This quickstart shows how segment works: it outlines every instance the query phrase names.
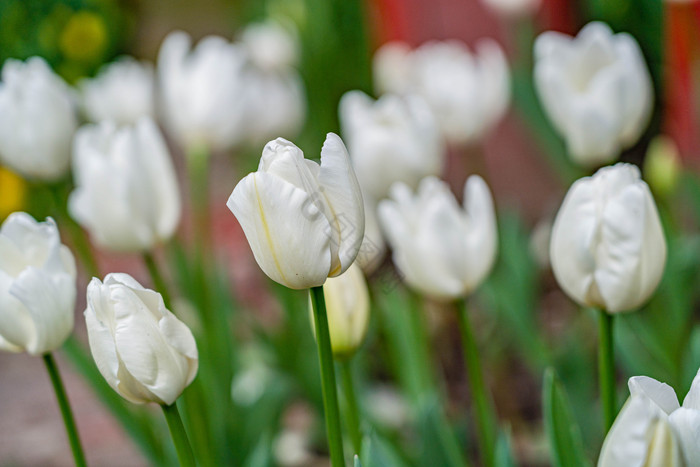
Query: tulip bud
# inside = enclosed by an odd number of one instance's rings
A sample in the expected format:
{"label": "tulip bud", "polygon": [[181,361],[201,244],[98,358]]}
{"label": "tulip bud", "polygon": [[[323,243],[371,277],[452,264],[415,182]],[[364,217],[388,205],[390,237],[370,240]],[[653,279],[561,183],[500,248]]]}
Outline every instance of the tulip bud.
{"label": "tulip bud", "polygon": [[95,122],[106,120],[111,120],[120,125],[134,124],[142,117],[154,117],[154,78],[153,67],[148,63],[138,61],[131,57],[124,57],[103,67],[95,78],[82,80],[79,84],[82,95],[83,108],[89,120]]}
{"label": "tulip bud", "polygon": [[392,187],[392,199],[379,202],[379,218],[393,251],[393,261],[409,285],[424,294],[437,299],[451,300],[466,296],[476,289],[489,273],[494,263],[497,250],[497,228],[492,198],[488,187],[481,177],[474,175],[467,180],[464,189],[464,206],[460,207],[446,183],[430,176],[421,182],[415,197],[407,186],[399,183]]}
{"label": "tulip bud", "polygon": [[77,119],[68,86],[53,72],[45,61],[39,57],[33,57],[24,62],[12,59],[6,60],[2,68],[2,81],[0,85],[0,161],[21,175],[45,181],[53,181],[65,175],[69,168],[72,138],[77,126]]}
{"label": "tulip bud", "polygon": [[500,121],[507,109],[510,96],[510,81],[507,60],[500,46],[490,39],[484,39],[477,44],[476,53],[472,54],[464,44],[458,41],[428,42],[411,52],[405,45],[390,43],[383,46],[375,55],[374,62],[377,89],[400,94],[417,94],[424,98],[435,115],[439,127],[447,141],[456,144],[464,144],[478,140]]}
{"label": "tulip bud", "polygon": [[549,31],[540,35],[535,42],[535,62],[534,75],[536,87],[544,108],[555,128],[564,138],[570,155],[577,163],[589,167],[595,167],[615,160],[623,149],[635,144],[649,122],[653,103],[651,79],[638,44],[633,37],[625,33],[614,34],[605,23],[593,22],[585,26],[575,38],[556,32]]}
{"label": "tulip bud", "polygon": [[111,122],[83,126],[77,133],[74,148],[74,175],[76,187],[69,199],[69,210],[73,218],[88,230],[98,245],[114,251],[139,252],[151,249],[156,243],[169,239],[176,229],[180,215],[180,204],[176,174],[165,143],[158,129],[150,118],[144,118],[132,127],[117,127]]}
{"label": "tulip bud", "polygon": [[629,379],[630,396],[604,441],[597,467],[647,466],[662,467],[683,467],[700,465],[700,447],[697,442],[697,435],[700,431],[700,377],[696,376],[689,392],[681,407],[673,389],[667,385],[645,376],[638,376]]}
{"label": "tulip bud", "polygon": [[550,260],[555,277],[562,288],[573,300],[584,306],[601,307],[610,313],[635,309],[644,303],[655,290],[663,274],[666,257],[666,243],[656,206],[646,183],[641,180],[638,168],[634,165],[620,163],[599,170],[591,177],[585,177],[575,182],[568,192],[556,217],[552,230],[550,246]]}
{"label": "tulip bud", "polygon": [[123,397],[133,403],[154,402],[171,406],[195,377],[198,367],[198,354],[196,344],[190,329],[166,308],[160,294],[143,287],[128,274],[115,273],[106,275],[104,283],[94,277],[87,287],[87,307],[84,313],[87,327],[89,343],[92,355],[100,372],[111,387]]}
{"label": "tulip bud", "polygon": [[246,53],[241,47],[217,36],[209,36],[203,39],[191,50],[191,37],[184,32],[176,31],[166,37],[160,49],[158,59],[158,78],[163,122],[169,135],[178,141],[187,151],[203,146],[209,149],[220,150],[228,149],[238,142],[242,136],[242,129],[245,117],[245,90],[241,83],[242,71],[246,61]]}
{"label": "tulip bud", "polygon": [[246,49],[251,60],[256,67],[263,70],[275,71],[284,70],[298,65],[300,54],[298,39],[294,32],[274,21],[267,21],[259,23],[252,23],[246,26],[241,35],[241,42]]}
{"label": "tulip bud", "polygon": [[76,292],[76,268],[73,256],[68,248],[61,244],[59,232],[55,223],[50,217],[44,222],[38,222],[25,212],[17,212],[10,215],[0,227],[0,349],[15,351],[25,351],[32,355],[40,355],[55,350],[60,347],[73,330]]}
{"label": "tulip bud", "polygon": [[652,140],[647,151],[644,163],[644,173],[652,190],[657,196],[666,197],[672,194],[678,183],[681,173],[682,168],[677,146],[672,139],[666,136],[660,135]]}
{"label": "tulip bud", "polygon": [[321,164],[306,160],[301,150],[291,142],[280,138],[270,142],[264,148],[258,171],[248,175],[237,184],[226,204],[241,224],[259,267],[274,281],[293,289],[303,289],[322,285],[327,278],[342,274],[356,258],[363,238],[364,230],[364,216],[362,195],[344,144],[336,134],[329,133],[321,151]]}
{"label": "tulip bud", "polygon": [[[323,289],[326,306],[332,351],[335,358],[342,359],[351,357],[363,342],[367,332],[369,322],[370,302],[367,284],[361,269],[358,265],[352,264],[345,273],[333,278],[329,278],[323,285]],[[315,326],[312,311],[310,306],[311,322],[315,333]]]}
{"label": "tulip bud", "polygon": [[386,95],[375,101],[360,91],[352,91],[345,94],[340,101],[340,118],[344,137],[347,142],[352,161],[364,194],[378,201],[386,197],[392,184],[396,182],[402,182],[415,189],[420,180],[429,175],[438,176],[442,171],[445,159],[445,151],[444,144],[432,112],[423,99],[417,96],[410,96],[404,99],[395,95]]}

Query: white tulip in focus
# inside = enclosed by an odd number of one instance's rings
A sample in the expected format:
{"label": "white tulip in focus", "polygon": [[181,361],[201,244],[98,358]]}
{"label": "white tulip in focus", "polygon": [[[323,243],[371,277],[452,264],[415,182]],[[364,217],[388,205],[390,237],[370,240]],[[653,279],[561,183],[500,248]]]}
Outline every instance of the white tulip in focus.
{"label": "white tulip in focus", "polygon": [[592,167],[616,160],[622,150],[636,143],[649,121],[653,103],[651,79],[638,44],[632,36],[626,33],[614,34],[605,23],[593,22],[585,26],[575,38],[556,32],[549,31],[540,35],[535,42],[535,84],[543,106],[556,130],[562,135],[572,158],[581,165]]}
{"label": "white tulip in focus", "polygon": [[226,204],[241,224],[259,267],[274,281],[293,289],[303,289],[322,285],[326,279],[343,273],[356,258],[364,235],[364,216],[362,195],[343,142],[337,135],[329,132],[321,151],[321,164],[305,159],[301,150],[291,142],[280,138],[270,142],[264,148],[258,171],[248,175],[237,184]]}
{"label": "white tulip in focus", "polygon": [[481,0],[486,6],[501,15],[509,17],[516,17],[534,14],[539,8],[541,4],[541,0]]}
{"label": "white tulip in focus", "polygon": [[82,104],[87,117],[91,122],[99,122],[105,120],[111,120],[119,124],[134,124],[142,117],[154,117],[154,76],[153,67],[148,63],[138,61],[131,57],[123,57],[118,60],[104,66],[94,78],[81,81],[79,85],[82,95]]}
{"label": "white tulip in focus", "polygon": [[[370,315],[370,303],[368,287],[362,269],[354,263],[342,274],[336,277],[330,278],[324,283],[323,288],[326,306],[332,351],[335,358],[350,358],[363,342],[367,332]],[[312,326],[314,323],[312,314],[311,318]]]}
{"label": "white tulip in focus", "polygon": [[33,57],[24,62],[12,59],[6,60],[2,68],[2,80],[0,84],[0,161],[13,170],[26,177],[46,181],[53,181],[65,175],[70,167],[71,144],[77,125],[77,117],[68,86],[59,76],[54,73],[46,62],[41,57]]}
{"label": "white tulip in focus", "polygon": [[700,465],[700,378],[697,374],[681,407],[674,391],[670,386],[645,376],[632,377],[629,381],[630,396],[605,439],[597,467],[687,467]]}
{"label": "white tulip in focus", "polygon": [[130,402],[139,403],[155,402],[159,404],[171,405],[195,377],[198,367],[198,353],[195,340],[189,328],[167,309],[160,294],[142,286],[128,274],[114,273],[106,275],[104,283],[94,277],[87,287],[87,307],[84,313],[86,322],[90,349],[99,371],[113,389]]}
{"label": "white tulip in focus", "polygon": [[497,251],[497,228],[493,202],[489,188],[481,177],[474,175],[467,180],[464,189],[464,207],[459,205],[446,183],[434,177],[428,177],[422,181],[415,196],[409,187],[400,183],[392,187],[392,199],[379,202],[379,218],[393,251],[394,263],[411,287],[432,298],[448,300],[464,297],[477,288],[489,273],[494,263]]}
{"label": "white tulip in focus", "polygon": [[10,215],[0,227],[0,349],[14,351],[25,351],[33,355],[40,355],[58,349],[73,330],[76,292],[76,268],[73,256],[67,247],[61,244],[58,228],[50,217],[44,222],[38,222],[25,212],[17,212]]}
{"label": "white tulip in focus", "polygon": [[228,149],[240,141],[243,131],[242,127],[245,117],[245,89],[242,83],[242,71],[246,61],[246,53],[242,47],[217,36],[209,36],[203,39],[191,50],[191,37],[183,32],[177,31],[169,34],[161,45],[158,58],[158,77],[161,107],[160,112],[168,134],[186,150],[202,148],[217,150]]}
{"label": "white tulip in focus", "polygon": [[420,180],[429,175],[439,176],[442,171],[445,159],[445,149],[441,135],[433,114],[423,99],[417,96],[400,97],[396,95],[385,95],[375,101],[361,91],[352,91],[345,94],[341,99],[339,107],[340,119],[343,132],[357,176],[364,193],[376,200],[380,200],[388,196],[390,187],[396,182],[402,182],[415,189]]}
{"label": "white tulip in focus", "polygon": [[507,60],[503,51],[497,43],[489,39],[483,39],[476,45],[476,51],[473,55],[465,44],[458,41],[428,42],[411,52],[403,43],[387,43],[375,54],[374,63],[376,85],[381,91],[402,94],[417,94],[424,98],[432,110],[443,134],[450,143],[463,144],[478,140],[497,124],[506,112],[510,98],[510,80]]}
{"label": "white tulip in focus", "polygon": [[77,132],[74,147],[73,169],[76,187],[69,199],[69,212],[76,221],[86,228],[99,246],[115,251],[130,252],[141,252],[153,248],[156,243],[167,240],[173,235],[180,218],[180,201],[175,171],[165,143],[157,127],[151,119],[143,118],[134,126],[117,127],[113,122],[103,122],[97,125],[86,125]]}
{"label": "white tulip in focus", "polygon": [[562,288],[573,300],[584,306],[599,307],[609,312],[633,310],[643,304],[655,290],[663,274],[666,256],[666,243],[656,206],[646,182],[641,181],[639,169],[635,165],[619,163],[599,170],[591,177],[585,177],[575,182],[568,192],[556,217],[552,230],[550,246],[550,260],[555,277]]}

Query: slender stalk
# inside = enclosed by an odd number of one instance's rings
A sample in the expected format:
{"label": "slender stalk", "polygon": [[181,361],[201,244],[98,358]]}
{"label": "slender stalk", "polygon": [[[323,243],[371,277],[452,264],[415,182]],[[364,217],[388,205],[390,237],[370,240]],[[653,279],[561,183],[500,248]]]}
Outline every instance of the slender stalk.
{"label": "slender stalk", "polygon": [[465,363],[470,385],[471,393],[476,412],[478,435],[483,464],[488,467],[494,466],[494,454],[496,439],[496,432],[495,411],[485,386],[478,350],[469,318],[465,301],[461,299],[458,303],[458,320],[462,341]]}
{"label": "slender stalk", "polygon": [[75,423],[68,399],[65,390],[57,365],[51,353],[47,353],[43,355],[43,359],[50,377],[57,399],[63,419],[70,445],[72,451],[76,466],[82,467],[87,465]]}
{"label": "slender stalk", "polygon": [[182,467],[192,467],[196,466],[194,455],[191,447],[182,421],[176,403],[170,405],[162,405],[163,412],[165,416],[168,427],[175,446],[179,462]]}
{"label": "slender stalk", "polygon": [[354,451],[357,454],[361,453],[362,445],[362,434],[360,428],[360,423],[359,412],[353,380],[351,364],[351,360],[344,360],[339,363],[341,371],[341,378],[343,391],[345,398],[346,413],[345,417],[347,421],[347,425]]}
{"label": "slender stalk", "polygon": [[171,304],[172,306],[171,296],[166,281],[161,273],[157,263],[151,252],[148,251],[143,253],[142,257],[151,277],[154,286],[157,292],[159,292],[162,296],[166,307],[172,311]]}
{"label": "slender stalk", "polygon": [[613,341],[613,315],[606,312],[605,310],[599,309],[599,377],[600,391],[602,403],[605,432],[606,434],[612,425],[616,416],[615,385]]}
{"label": "slender stalk", "polygon": [[336,383],[326,308],[322,285],[310,289],[319,358],[326,425],[332,467],[339,467],[344,466],[344,459]]}

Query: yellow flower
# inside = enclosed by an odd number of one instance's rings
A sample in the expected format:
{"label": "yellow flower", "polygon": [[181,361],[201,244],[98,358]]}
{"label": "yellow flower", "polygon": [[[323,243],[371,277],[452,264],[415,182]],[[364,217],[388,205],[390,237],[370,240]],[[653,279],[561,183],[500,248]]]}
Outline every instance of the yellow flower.
{"label": "yellow flower", "polygon": [[26,190],[26,185],[23,179],[14,173],[3,167],[0,167],[0,220],[4,219],[12,212],[21,210],[25,202]]}

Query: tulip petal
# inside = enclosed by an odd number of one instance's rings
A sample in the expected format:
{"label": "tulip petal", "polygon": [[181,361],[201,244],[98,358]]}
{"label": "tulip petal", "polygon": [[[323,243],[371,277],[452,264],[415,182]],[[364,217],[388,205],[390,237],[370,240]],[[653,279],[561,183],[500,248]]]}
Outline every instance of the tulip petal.
{"label": "tulip petal", "polygon": [[27,352],[33,355],[39,355],[56,349],[61,346],[73,329],[75,297],[76,293],[74,279],[67,275],[59,276],[50,276],[44,271],[34,267],[27,267],[13,282],[9,292],[24,305],[34,324],[35,335],[26,345]]}
{"label": "tulip petal", "polygon": [[628,384],[630,392],[632,396],[639,395],[643,395],[655,404],[668,415],[669,415],[680,407],[675,391],[668,385],[646,376],[637,376],[629,379]]}
{"label": "tulip petal", "polygon": [[491,194],[487,184],[480,176],[474,175],[469,177],[464,187],[464,206],[467,216],[467,257],[464,262],[469,265],[464,274],[466,281],[468,294],[475,289],[486,277],[491,270],[496,259],[498,239],[495,211]]}
{"label": "tulip petal", "polygon": [[661,410],[654,411],[648,400],[643,396],[636,396],[628,399],[614,423],[604,441],[598,463],[598,467],[644,467],[646,462],[649,440],[656,429],[657,424],[668,424]]}
{"label": "tulip petal", "polygon": [[[117,373],[121,383],[130,390],[142,386],[164,403],[171,405],[183,390],[189,371],[186,359],[172,350],[168,342],[160,332],[157,321],[153,317],[153,313],[138,297],[132,290],[125,286],[118,285],[110,287],[116,325],[114,339],[117,353],[124,366],[124,371]],[[128,379],[130,376],[139,384],[131,384]]]}
{"label": "tulip petal", "polygon": [[10,345],[21,348],[23,351],[30,342],[36,341],[36,333],[34,324],[26,308],[22,303],[9,293],[14,278],[10,277],[0,269],[0,311],[0,334]]}
{"label": "tulip petal", "polygon": [[343,273],[354,261],[359,251],[364,235],[364,207],[360,187],[350,161],[349,155],[340,137],[333,133],[328,133],[321,151],[321,165],[319,177],[321,191],[331,210],[330,224],[333,231],[337,232],[339,238],[338,253],[338,264],[333,257],[329,276],[333,277]]}
{"label": "tulip petal", "polygon": [[647,234],[644,229],[647,223],[645,192],[639,184],[629,185],[617,196],[609,200],[603,211],[598,252],[596,256],[597,269],[595,273],[595,279],[608,311],[613,312],[634,309],[646,300],[654,288],[643,289],[639,276],[644,267],[649,267],[649,265],[641,264],[644,238]]}
{"label": "tulip petal", "polygon": [[241,225],[258,264],[269,277],[279,283],[293,289],[302,289],[322,285],[328,276],[331,264],[330,243],[330,225],[307,193],[274,175],[262,172],[255,172],[247,176],[237,184],[226,204],[236,217]]}
{"label": "tulip petal", "polygon": [[597,228],[595,196],[596,192],[590,178],[584,178],[575,182],[567,194],[558,213],[553,225],[550,246],[550,256],[553,272],[559,284],[566,293],[578,303],[585,306],[600,306],[603,304],[595,302],[596,297],[591,294],[594,283],[593,275],[595,270],[595,258],[592,250]]}
{"label": "tulip petal", "polygon": [[669,422],[673,429],[676,436],[679,440],[687,466],[695,466],[700,465],[700,410],[685,408],[680,408],[672,413],[669,418]]}
{"label": "tulip petal", "polygon": [[[91,305],[84,312],[88,336],[88,340],[91,353],[98,369],[107,382],[115,391],[119,391],[119,381],[117,376],[119,368],[119,362],[113,337],[108,326],[98,320],[94,307],[96,305]],[[88,287],[88,297],[94,294],[90,289],[100,288],[101,284],[92,285],[98,279],[94,278]],[[131,402],[144,402],[141,400],[136,400],[130,399]]]}

